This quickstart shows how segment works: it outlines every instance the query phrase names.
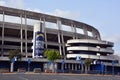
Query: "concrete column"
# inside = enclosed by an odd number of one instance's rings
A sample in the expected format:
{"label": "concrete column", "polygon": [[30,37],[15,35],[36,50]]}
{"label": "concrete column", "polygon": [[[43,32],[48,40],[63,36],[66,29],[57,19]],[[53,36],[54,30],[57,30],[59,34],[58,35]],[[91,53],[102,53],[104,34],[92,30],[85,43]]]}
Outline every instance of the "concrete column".
{"label": "concrete column", "polygon": [[58,19],[57,18],[57,23],[59,31],[58,29],[58,37],[59,49],[60,55],[62,55],[61,42],[60,34],[61,26],[61,21]]}
{"label": "concrete column", "polygon": [[74,70],[74,64],[72,64],[72,70]]}
{"label": "concrete column", "polygon": [[79,65],[75,64],[75,70],[77,70],[77,66]]}
{"label": "concrete column", "polygon": [[107,65],[105,65],[105,74],[107,74]]}
{"label": "concrete column", "polygon": [[74,30],[75,38],[78,39],[76,28],[75,24],[73,28],[74,28]]}
{"label": "concrete column", "polygon": [[10,72],[13,72],[14,70],[14,63],[11,62]]}
{"label": "concrete column", "polygon": [[27,46],[27,19],[25,14],[25,47],[26,59],[27,57],[27,49],[28,51]]}
{"label": "concrete column", "polygon": [[44,31],[45,41],[45,47],[47,50],[47,37],[46,29],[46,25],[45,21],[46,23],[45,19],[45,17],[43,23],[44,27]]}
{"label": "concrete column", "polygon": [[72,23],[71,26],[73,34],[73,39],[75,39],[75,34],[74,25]]}
{"label": "concrete column", "polygon": [[68,64],[68,68],[71,69],[70,64],[69,62]]}
{"label": "concrete column", "polygon": [[86,36],[87,38],[88,34],[87,29],[84,25],[83,29],[84,33]]}
{"label": "concrete column", "polygon": [[21,44],[21,53],[23,53],[23,27],[22,29],[23,25],[22,27],[23,23],[22,18],[22,14],[20,15],[21,21],[21,25],[20,32]]}
{"label": "concrete column", "polygon": [[5,15],[3,10],[3,21],[2,19],[3,23],[2,26],[3,24],[2,29],[2,45],[1,52],[1,56],[5,55],[4,54],[4,49],[3,51],[4,47],[4,26],[5,22],[4,24],[5,20]]}
{"label": "concrete column", "polygon": [[61,70],[64,70],[64,64],[61,64]]}
{"label": "concrete column", "polygon": [[79,70],[81,67],[80,63],[78,66]]}
{"label": "concrete column", "polygon": [[65,54],[65,44],[63,34],[63,32],[61,32],[61,37],[62,41],[63,53],[64,61],[66,59]]}
{"label": "concrete column", "polygon": [[92,34],[95,39],[96,37],[96,35],[93,29],[92,30]]}
{"label": "concrete column", "polygon": [[65,63],[65,70],[67,67],[67,63]]}

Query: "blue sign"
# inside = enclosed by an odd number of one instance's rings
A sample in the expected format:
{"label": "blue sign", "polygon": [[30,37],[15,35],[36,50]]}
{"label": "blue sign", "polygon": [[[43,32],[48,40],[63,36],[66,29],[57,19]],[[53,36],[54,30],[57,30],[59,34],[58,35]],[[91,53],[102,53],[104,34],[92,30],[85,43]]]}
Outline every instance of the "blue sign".
{"label": "blue sign", "polygon": [[32,63],[31,62],[31,61],[28,57],[28,64]]}
{"label": "blue sign", "polygon": [[62,64],[66,63],[64,62],[66,61],[62,60]]}
{"label": "blue sign", "polygon": [[112,61],[112,66],[114,66],[115,65],[115,61],[113,59]]}
{"label": "blue sign", "polygon": [[51,59],[49,62],[49,65],[53,64],[52,63]]}
{"label": "blue sign", "polygon": [[78,56],[76,56],[76,60],[78,61],[82,59]]}
{"label": "blue sign", "polygon": [[103,73],[104,71],[104,64],[105,63],[101,62],[101,69]]}
{"label": "blue sign", "polygon": [[15,62],[15,58],[12,58],[11,62],[14,63]]}
{"label": "blue sign", "polygon": [[35,43],[34,52],[34,56],[43,56],[44,50],[44,33],[40,32],[36,32],[35,35]]}
{"label": "blue sign", "polygon": [[85,63],[81,60],[80,63],[82,65]]}

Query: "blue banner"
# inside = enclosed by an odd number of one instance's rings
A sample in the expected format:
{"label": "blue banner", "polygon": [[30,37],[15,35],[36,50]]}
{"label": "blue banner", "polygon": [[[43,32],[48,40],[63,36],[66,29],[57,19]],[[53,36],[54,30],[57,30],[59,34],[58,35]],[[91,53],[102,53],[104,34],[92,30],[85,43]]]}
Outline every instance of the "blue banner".
{"label": "blue banner", "polygon": [[112,66],[114,66],[115,65],[115,61],[113,59],[112,61]]}
{"label": "blue banner", "polygon": [[63,66],[65,62],[63,59],[62,62]]}
{"label": "blue banner", "polygon": [[15,58],[12,58],[11,61],[13,64],[15,62]]}
{"label": "blue banner", "polygon": [[28,57],[28,64],[32,63],[31,62],[31,61]]}
{"label": "blue banner", "polygon": [[105,63],[101,62],[101,71],[104,72],[104,64]]}
{"label": "blue banner", "polygon": [[34,56],[37,57],[43,56],[44,50],[44,33],[40,32],[35,32],[35,41],[34,52]]}

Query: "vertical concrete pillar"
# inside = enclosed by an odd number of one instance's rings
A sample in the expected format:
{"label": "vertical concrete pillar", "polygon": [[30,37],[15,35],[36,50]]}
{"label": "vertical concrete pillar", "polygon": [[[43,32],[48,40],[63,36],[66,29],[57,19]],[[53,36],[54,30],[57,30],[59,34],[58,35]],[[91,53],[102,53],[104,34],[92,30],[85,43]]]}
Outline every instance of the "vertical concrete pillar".
{"label": "vertical concrete pillar", "polygon": [[77,70],[77,66],[79,65],[75,64],[75,70]]}
{"label": "vertical concrete pillar", "polygon": [[26,59],[28,57],[27,54],[27,49],[28,51],[27,46],[27,19],[25,14],[25,47]]}
{"label": "vertical concrete pillar", "polygon": [[67,67],[67,63],[65,63],[65,70]]}
{"label": "vertical concrete pillar", "polygon": [[73,39],[75,39],[75,33],[74,26],[75,25],[71,24],[71,28],[73,35]]}
{"label": "vertical concrete pillar", "polygon": [[80,63],[78,66],[79,70],[81,67]]}
{"label": "vertical concrete pillar", "polygon": [[47,50],[47,37],[46,29],[46,25],[45,21],[46,22],[44,17],[43,22],[44,30],[45,42],[45,47]]}
{"label": "vertical concrete pillar", "polygon": [[68,68],[71,69],[70,64],[69,62],[68,64]]}
{"label": "vertical concrete pillar", "polygon": [[5,55],[4,54],[4,28],[5,22],[4,24],[5,20],[5,15],[3,10],[3,16],[2,23],[3,21],[2,26],[3,24],[2,29],[2,43],[1,56]]}
{"label": "vertical concrete pillar", "polygon": [[62,45],[63,55],[64,61],[66,59],[65,54],[65,44],[64,40],[63,31],[61,31],[61,37]]}
{"label": "vertical concrete pillar", "polygon": [[85,25],[84,25],[83,29],[85,37],[86,36],[87,38],[88,34],[87,29]]}
{"label": "vertical concrete pillar", "polygon": [[75,24],[73,28],[74,28],[75,39],[78,39],[76,28],[76,26]]}
{"label": "vertical concrete pillar", "polygon": [[21,23],[20,34],[21,44],[20,48],[21,47],[20,49],[22,54],[23,52],[23,28],[22,24],[23,26],[22,14],[20,16]]}
{"label": "vertical concrete pillar", "polygon": [[74,70],[74,64],[72,62],[72,70]]}
{"label": "vertical concrete pillar", "polygon": [[96,37],[96,35],[93,29],[92,30],[92,34],[95,39]]}
{"label": "vertical concrete pillar", "polygon": [[58,32],[58,37],[59,49],[60,55],[62,55],[61,42],[60,34],[61,30],[61,22],[58,18],[57,20]]}

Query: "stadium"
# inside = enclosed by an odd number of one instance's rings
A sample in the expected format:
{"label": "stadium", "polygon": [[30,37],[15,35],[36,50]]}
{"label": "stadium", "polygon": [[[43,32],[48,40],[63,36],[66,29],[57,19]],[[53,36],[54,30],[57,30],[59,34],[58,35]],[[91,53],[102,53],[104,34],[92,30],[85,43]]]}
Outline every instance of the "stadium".
{"label": "stadium", "polygon": [[[34,40],[33,41],[34,33],[34,24],[42,22],[42,24],[38,24],[43,26],[44,42],[44,50],[47,49],[55,49],[59,51],[62,57],[62,59],[60,60],[56,60],[57,68],[58,70],[69,69],[74,72],[80,71],[82,67],[81,68],[80,62],[85,60],[86,58],[90,58],[94,60],[94,61],[91,65],[90,70],[93,71],[101,70],[100,62],[104,63],[105,69],[104,67],[104,72],[112,73],[114,71],[116,74],[120,72],[119,56],[114,55],[114,50],[112,49],[114,45],[114,43],[113,42],[105,41],[101,40],[101,37],[99,31],[95,28],[85,23],[73,20],[55,16],[50,15],[36,12],[18,9],[0,6],[0,68],[8,68],[10,71],[10,62],[8,58],[9,52],[10,50],[14,50],[15,49],[20,50],[20,54],[24,56],[21,61],[16,61],[14,64],[14,71],[17,71],[18,68],[23,67],[27,70],[28,70],[28,57],[31,61],[30,67],[30,71],[33,71],[34,68],[41,68],[43,72],[44,70],[48,64],[49,61],[45,58],[44,57],[40,58],[34,58],[32,57]],[[79,56],[80,60],[80,61],[75,58]],[[62,65],[62,60],[64,60],[64,65]]]}

